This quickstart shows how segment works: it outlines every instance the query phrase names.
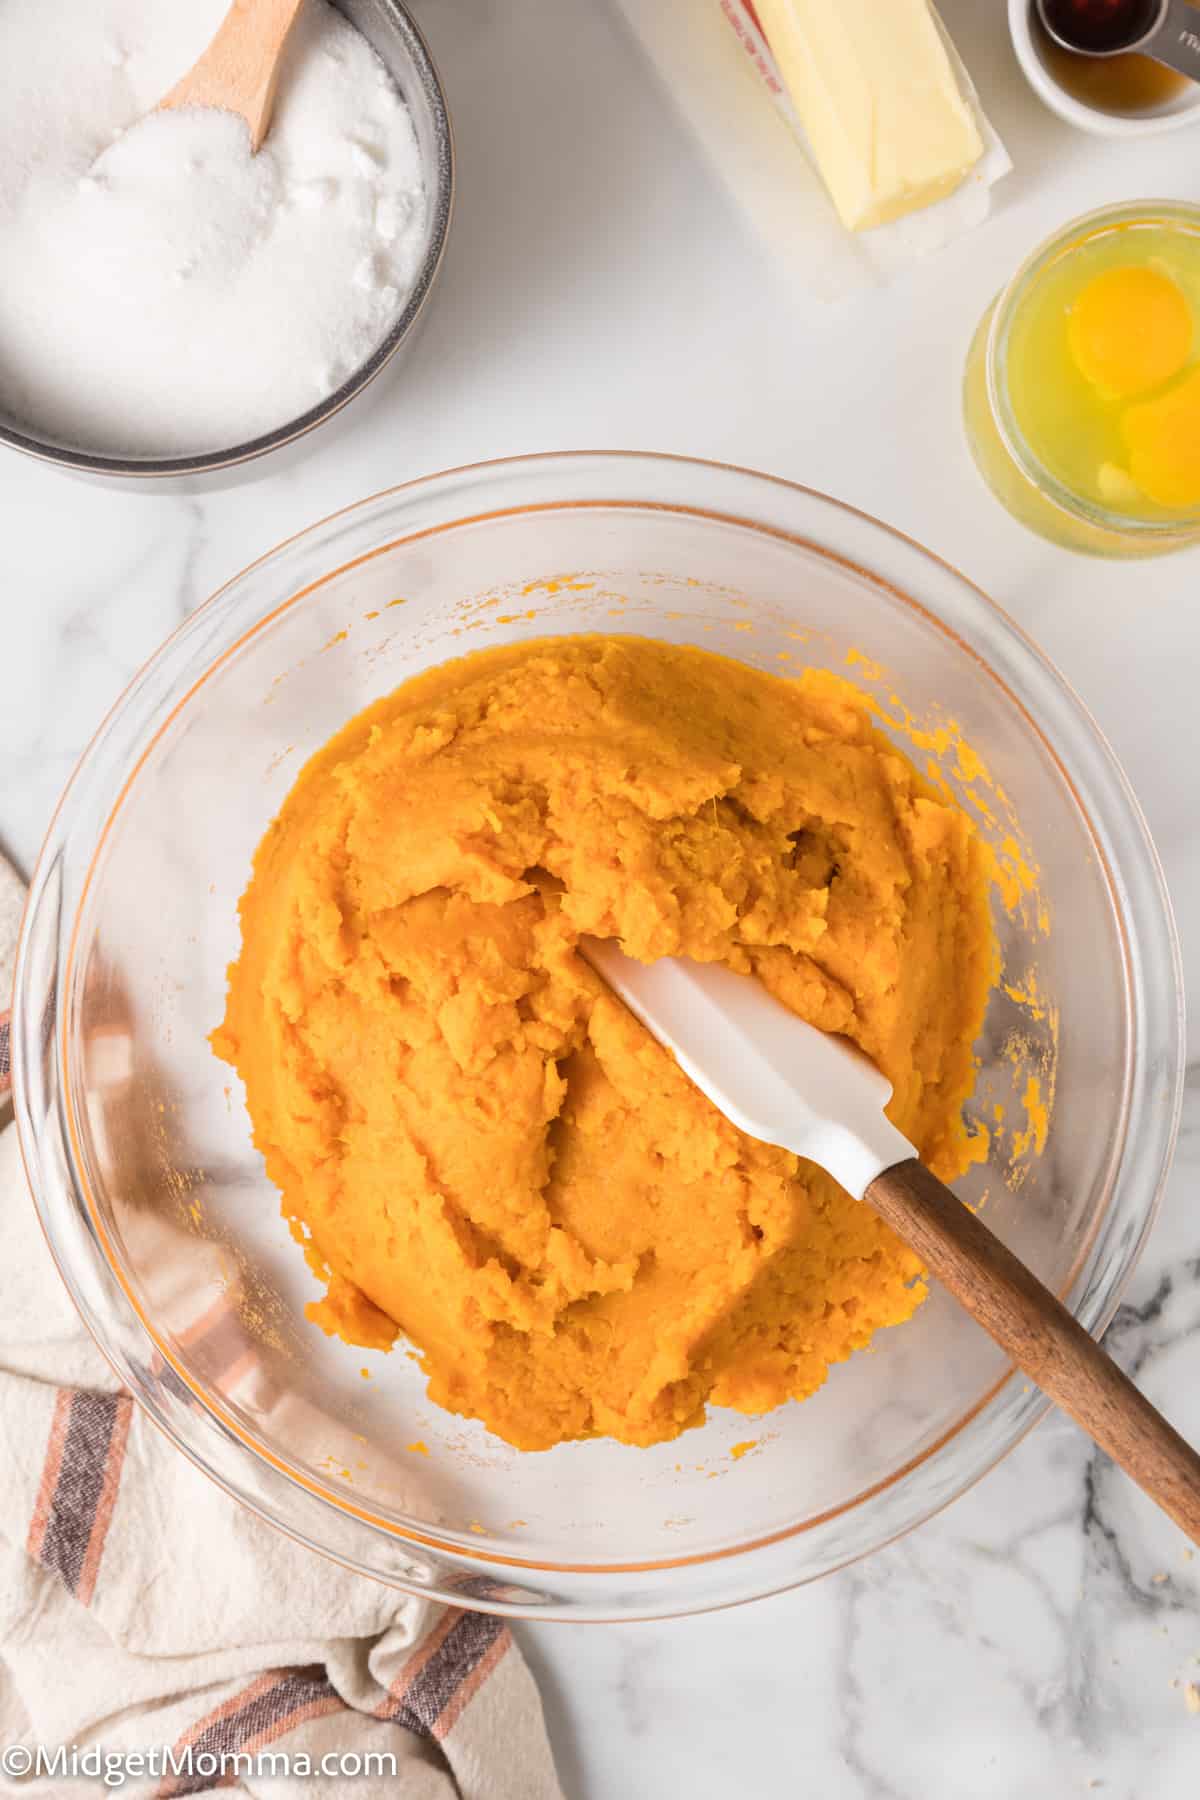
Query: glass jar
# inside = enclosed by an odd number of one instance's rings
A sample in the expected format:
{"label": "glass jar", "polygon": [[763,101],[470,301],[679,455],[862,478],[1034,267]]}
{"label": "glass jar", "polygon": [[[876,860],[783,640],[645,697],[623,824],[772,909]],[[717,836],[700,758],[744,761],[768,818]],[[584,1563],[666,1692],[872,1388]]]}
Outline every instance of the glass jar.
{"label": "glass jar", "polygon": [[964,381],[964,421],[970,448],[982,476],[1009,513],[1043,536],[1066,547],[1106,557],[1129,558],[1150,556],[1181,548],[1200,539],[1200,509],[1149,518],[1120,512],[1068,487],[1036,456],[1016,419],[1009,384],[1008,356],[1015,322],[1050,270],[1100,235],[1142,227],[1180,230],[1200,236],[1200,207],[1172,201],[1152,201],[1110,206],[1074,220],[1045,242],[1020,267],[980,322],[968,353]]}

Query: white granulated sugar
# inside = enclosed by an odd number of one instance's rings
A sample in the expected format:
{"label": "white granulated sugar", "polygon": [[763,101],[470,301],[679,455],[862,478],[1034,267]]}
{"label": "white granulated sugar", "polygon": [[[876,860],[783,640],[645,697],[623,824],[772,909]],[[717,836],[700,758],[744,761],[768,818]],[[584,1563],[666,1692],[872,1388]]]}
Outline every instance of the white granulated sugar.
{"label": "white granulated sugar", "polygon": [[288,45],[271,131],[263,149],[252,158],[244,124],[218,111],[151,112],[206,46],[228,8],[223,0],[0,0],[0,412],[12,423],[68,447],[138,457],[202,454],[244,442],[289,422],[335,390],[384,337],[418,272],[425,244],[426,199],[417,141],[404,101],[369,45],[325,0],[308,0]]}

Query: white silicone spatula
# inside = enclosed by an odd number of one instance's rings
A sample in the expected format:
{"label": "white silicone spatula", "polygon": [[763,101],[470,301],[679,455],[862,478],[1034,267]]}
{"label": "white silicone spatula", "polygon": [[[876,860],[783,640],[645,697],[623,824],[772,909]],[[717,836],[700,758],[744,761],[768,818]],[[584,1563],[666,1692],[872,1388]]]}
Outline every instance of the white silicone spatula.
{"label": "white silicone spatula", "polygon": [[628,958],[612,940],[586,938],[581,951],[621,1000],[675,1056],[683,1072],[746,1135],[788,1149],[827,1170],[853,1197],[872,1206],[1024,1371],[1094,1439],[1194,1540],[1200,1544],[1200,1458],[1107,1356],[1055,1297],[954,1194],[918,1160],[915,1148],[882,1113],[892,1091],[886,1079],[851,1043],[808,1025],[775,1000],[759,982],[718,965],[668,958],[646,965]]}

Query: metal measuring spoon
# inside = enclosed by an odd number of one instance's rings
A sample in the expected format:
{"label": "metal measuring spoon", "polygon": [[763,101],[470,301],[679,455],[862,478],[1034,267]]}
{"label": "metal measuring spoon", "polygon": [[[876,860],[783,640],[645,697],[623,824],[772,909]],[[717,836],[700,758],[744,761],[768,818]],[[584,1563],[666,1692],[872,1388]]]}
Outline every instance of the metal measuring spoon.
{"label": "metal measuring spoon", "polygon": [[1064,28],[1063,7],[1053,5],[1053,0],[1034,0],[1035,12],[1043,29],[1055,44],[1078,55],[1101,59],[1134,52],[1151,58],[1200,83],[1200,11],[1187,0],[1147,0],[1146,4],[1131,7],[1128,34],[1115,42],[1096,47],[1097,28],[1105,22],[1096,18],[1097,7],[1089,19],[1087,7],[1080,7],[1079,36],[1071,36]]}

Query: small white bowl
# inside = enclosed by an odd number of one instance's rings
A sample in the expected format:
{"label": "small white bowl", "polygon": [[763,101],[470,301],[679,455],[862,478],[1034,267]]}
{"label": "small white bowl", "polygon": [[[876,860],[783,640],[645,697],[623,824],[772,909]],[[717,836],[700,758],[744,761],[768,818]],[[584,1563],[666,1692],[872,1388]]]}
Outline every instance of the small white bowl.
{"label": "small white bowl", "polygon": [[1157,135],[1200,122],[1200,84],[1193,83],[1157,110],[1139,114],[1118,114],[1087,104],[1065,91],[1044,59],[1034,28],[1032,0],[1007,0],[1010,32],[1017,58],[1030,85],[1050,109],[1068,123],[1093,134],[1113,138],[1130,138]]}

